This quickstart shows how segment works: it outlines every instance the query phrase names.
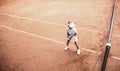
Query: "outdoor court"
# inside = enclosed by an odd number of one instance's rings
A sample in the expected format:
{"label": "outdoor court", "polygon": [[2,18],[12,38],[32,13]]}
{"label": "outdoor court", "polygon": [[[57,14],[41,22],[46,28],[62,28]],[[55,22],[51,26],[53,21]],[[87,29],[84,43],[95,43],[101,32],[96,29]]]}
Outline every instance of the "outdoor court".
{"label": "outdoor court", "polygon": [[[113,2],[115,0],[0,0],[0,71],[100,71],[104,54],[109,28],[111,17]],[[112,45],[107,64],[106,69],[106,71],[120,71],[120,0],[117,0],[117,4],[115,14],[115,18],[112,39]],[[72,41],[70,44],[70,48],[68,51],[64,51],[64,47],[66,46],[66,31],[67,23],[70,19],[71,20],[75,22],[76,27],[78,31],[78,43],[81,50],[81,52],[80,56],[76,54],[76,48]]]}

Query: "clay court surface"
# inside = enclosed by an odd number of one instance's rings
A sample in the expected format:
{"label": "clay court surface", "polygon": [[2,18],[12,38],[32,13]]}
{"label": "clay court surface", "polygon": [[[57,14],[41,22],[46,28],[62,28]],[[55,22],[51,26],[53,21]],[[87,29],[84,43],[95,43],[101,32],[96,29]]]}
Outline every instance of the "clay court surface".
{"label": "clay court surface", "polygon": [[[105,49],[110,22],[112,10],[113,2],[113,0],[44,0],[0,0],[0,71],[100,71],[103,57]],[[114,22],[115,24],[113,29],[112,42],[111,41],[112,47],[109,55],[108,62],[106,67],[106,71],[120,71],[120,0],[118,0],[117,3],[115,15],[115,20]],[[67,23],[70,19],[71,20],[75,22],[76,27],[78,31],[78,42],[79,46],[81,49],[81,54],[79,57],[76,53],[76,48],[72,42],[70,44],[70,48],[68,51],[64,51],[64,47],[66,46],[66,29]]]}

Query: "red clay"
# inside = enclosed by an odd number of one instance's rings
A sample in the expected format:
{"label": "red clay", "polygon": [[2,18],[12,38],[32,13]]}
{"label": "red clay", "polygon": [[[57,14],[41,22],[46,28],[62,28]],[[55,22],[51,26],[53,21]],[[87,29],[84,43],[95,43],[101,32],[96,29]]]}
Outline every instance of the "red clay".
{"label": "red clay", "polygon": [[[27,1],[21,0],[14,0],[12,1],[6,0],[2,1],[0,1],[0,53],[0,71],[100,71],[105,46],[107,38],[107,33],[108,33],[111,16],[112,8],[113,4],[113,0],[80,0],[76,1],[72,0],[62,0],[58,1],[54,0],[25,0]],[[113,58],[113,56],[120,58],[120,51],[119,53],[120,47],[120,24],[119,26],[120,21],[119,19],[120,11],[119,4],[120,6],[120,1],[118,1],[117,4],[115,19],[115,23],[113,31],[112,43],[112,47],[110,53],[110,55],[108,61],[106,71],[119,71],[120,69],[120,59]],[[76,49],[74,46],[70,45],[70,50],[66,51],[64,51],[64,49],[66,41],[66,30],[67,21],[68,21],[72,19],[75,23],[79,33],[78,35],[79,41],[79,45],[81,48],[81,54],[80,56],[76,55]],[[89,50],[91,51],[86,51]]]}

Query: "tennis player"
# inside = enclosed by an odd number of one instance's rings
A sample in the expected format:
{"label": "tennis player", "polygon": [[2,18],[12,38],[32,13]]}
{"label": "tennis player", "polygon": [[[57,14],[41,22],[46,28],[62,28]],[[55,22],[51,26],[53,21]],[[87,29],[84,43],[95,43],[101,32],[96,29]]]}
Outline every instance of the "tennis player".
{"label": "tennis player", "polygon": [[80,55],[80,48],[79,48],[77,43],[78,41],[77,35],[78,33],[75,27],[75,25],[71,20],[70,22],[69,20],[68,25],[66,29],[67,33],[67,40],[66,47],[64,49],[65,51],[69,49],[69,44],[70,40],[72,40],[77,48],[77,54]]}

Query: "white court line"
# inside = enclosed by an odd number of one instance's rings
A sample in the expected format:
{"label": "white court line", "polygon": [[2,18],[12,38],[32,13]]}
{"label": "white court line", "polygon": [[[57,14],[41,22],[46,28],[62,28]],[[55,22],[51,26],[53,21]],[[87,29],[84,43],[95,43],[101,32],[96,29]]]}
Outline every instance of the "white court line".
{"label": "white court line", "polygon": [[[5,15],[11,17],[18,18],[19,19],[23,19],[31,21],[43,23],[50,24],[58,26],[67,27],[65,25],[61,25],[56,23],[43,21],[38,20],[34,19],[26,18],[27,17],[22,17],[14,15],[4,13],[0,13],[0,14]],[[99,33],[103,34],[103,32],[101,32],[93,30],[83,28],[79,28],[77,29],[85,30],[90,32]]]}
{"label": "white court line", "polygon": [[[24,31],[16,29],[13,28],[8,26],[0,25],[0,27],[6,28],[7,29],[18,32],[32,36],[36,37],[47,40],[55,42],[60,44],[65,45],[65,43],[64,42],[53,39],[42,36],[31,33]],[[96,51],[91,50],[84,48],[80,48],[82,49],[89,52],[97,54],[102,54]],[[115,56],[113,56],[111,57],[117,60],[120,60],[120,58]],[[73,45],[72,44],[72,46],[73,46]]]}
{"label": "white court line", "polygon": [[[20,19],[23,19],[36,22],[45,23],[54,25],[58,26],[67,27],[65,25],[61,25],[56,23],[43,21],[32,19],[24,17],[22,17],[14,15],[2,13],[0,13],[0,14],[12,17]],[[82,28],[77,28],[79,29],[87,31],[96,33],[100,33],[103,34],[103,32],[100,32],[93,30]],[[112,35],[120,38],[120,35],[118,34],[114,34]]]}
{"label": "white court line", "polygon": [[45,37],[37,35],[32,33],[26,32],[21,30],[15,29],[14,28],[2,25],[0,25],[0,27],[1,27],[14,31],[26,34],[36,37],[37,37],[48,40],[58,43],[62,44],[66,44],[63,42],[62,42],[52,39]]}
{"label": "white court line", "polygon": [[112,56],[112,58],[119,60],[120,60],[120,58],[115,56]]}
{"label": "white court line", "polygon": [[[56,40],[51,38],[46,37],[35,34],[24,31],[16,29],[13,28],[8,26],[0,25],[0,27],[1,27],[14,31],[18,32],[29,35],[43,39],[55,42],[61,44],[65,45],[67,43],[65,43],[61,41]],[[94,53],[101,54],[96,51],[91,50],[83,48],[82,47],[83,50]],[[72,46],[73,46],[73,45],[72,44]]]}

